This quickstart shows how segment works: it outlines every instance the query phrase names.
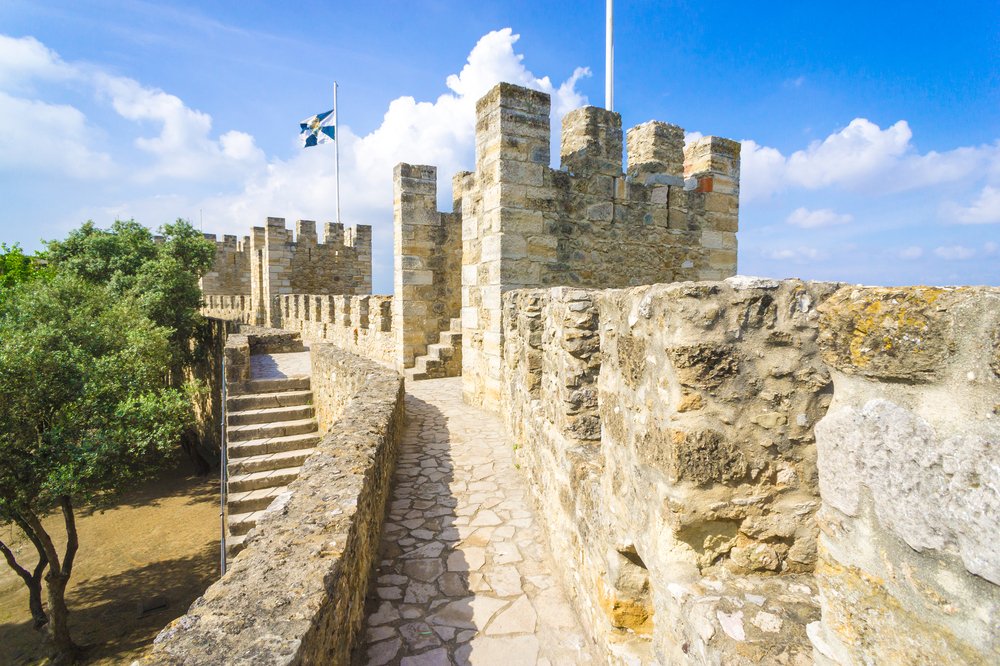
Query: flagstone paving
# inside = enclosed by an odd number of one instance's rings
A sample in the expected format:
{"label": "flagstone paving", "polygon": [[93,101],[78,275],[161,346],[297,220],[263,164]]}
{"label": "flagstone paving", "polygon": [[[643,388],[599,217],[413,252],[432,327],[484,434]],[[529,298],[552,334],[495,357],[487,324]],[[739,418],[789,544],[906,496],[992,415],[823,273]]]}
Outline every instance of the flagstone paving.
{"label": "flagstone paving", "polygon": [[554,573],[555,568],[536,521],[525,482],[513,465],[510,443],[498,418],[462,403],[460,378],[409,382],[406,399],[407,425],[402,444],[388,517],[382,533],[382,553],[374,590],[369,598],[361,661],[372,666],[422,666],[454,664],[554,665],[600,663]]}

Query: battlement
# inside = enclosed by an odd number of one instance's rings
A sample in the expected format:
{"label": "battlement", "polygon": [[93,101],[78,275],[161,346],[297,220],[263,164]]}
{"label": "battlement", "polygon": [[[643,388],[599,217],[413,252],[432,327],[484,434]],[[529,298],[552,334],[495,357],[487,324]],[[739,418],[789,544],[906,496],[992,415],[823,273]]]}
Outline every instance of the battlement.
{"label": "battlement", "polygon": [[204,234],[205,239],[215,242],[215,258],[212,270],[204,275],[201,280],[202,293],[206,295],[247,295],[251,294],[250,269],[250,240],[249,235],[240,239],[234,235],[224,235],[222,240],[218,241],[216,234]]}

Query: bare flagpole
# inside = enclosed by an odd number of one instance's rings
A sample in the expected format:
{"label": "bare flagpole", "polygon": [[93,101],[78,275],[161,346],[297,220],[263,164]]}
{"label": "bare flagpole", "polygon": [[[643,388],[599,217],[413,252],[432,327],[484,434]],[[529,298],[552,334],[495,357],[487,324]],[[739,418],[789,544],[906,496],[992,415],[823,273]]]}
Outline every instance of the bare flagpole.
{"label": "bare flagpole", "polygon": [[340,200],[339,160],[339,142],[340,138],[339,127],[339,118],[337,106],[337,93],[338,85],[335,80],[334,87],[333,107],[334,119],[335,166],[336,190],[336,219],[337,223],[341,223]]}
{"label": "bare flagpole", "polygon": [[606,0],[606,83],[605,87],[606,103],[606,110],[613,111],[614,102],[613,87],[614,54],[613,31],[613,0]]}

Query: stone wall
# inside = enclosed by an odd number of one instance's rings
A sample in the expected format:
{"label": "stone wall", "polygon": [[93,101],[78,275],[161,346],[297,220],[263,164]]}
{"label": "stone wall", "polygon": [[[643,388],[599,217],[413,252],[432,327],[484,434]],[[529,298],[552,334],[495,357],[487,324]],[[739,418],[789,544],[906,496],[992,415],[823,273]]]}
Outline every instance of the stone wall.
{"label": "stone wall", "polygon": [[[393,333],[392,296],[366,296],[287,294],[273,297],[269,317],[282,329],[299,332],[306,343],[323,342],[334,344],[345,350],[385,365],[393,366],[395,362],[396,341]],[[259,319],[250,297],[238,296],[205,296],[202,312],[205,316],[251,324]]]}
{"label": "stone wall", "polygon": [[396,341],[396,367],[401,370],[412,367],[417,356],[426,354],[428,345],[438,342],[440,332],[449,330],[450,319],[460,317],[462,248],[461,227],[461,175],[457,177],[454,189],[454,213],[438,213],[436,201],[437,189],[435,166],[400,164],[395,167],[393,176],[394,188],[394,326]]}
{"label": "stone wall", "polygon": [[356,295],[371,294],[371,226],[358,224],[355,228],[345,230],[342,224],[328,223],[324,225],[324,242],[318,242],[315,221],[297,221],[294,235],[287,229],[283,218],[268,218],[266,227],[254,227],[250,239],[250,259],[251,301],[258,318],[257,324],[279,327],[280,323],[273,309],[274,297],[287,294],[304,293],[320,295],[337,294]]}
{"label": "stone wall", "polygon": [[403,380],[391,370],[327,345],[313,346],[313,379],[332,412],[341,411],[315,452],[306,461],[286,500],[277,500],[249,534],[246,549],[236,557],[228,573],[191,606],[187,614],[172,622],[161,632],[140,664],[257,664],[346,664],[363,619],[364,601],[373,559],[377,556],[381,526],[402,427],[403,411]]}
{"label": "stone wall", "polygon": [[580,610],[614,659],[647,663],[810,663],[812,650],[804,629],[819,613],[813,598],[816,530],[813,514],[819,506],[813,426],[830,404],[832,384],[818,351],[818,305],[830,297],[838,285],[734,278],[723,282],[675,284],[599,291],[565,288],[514,291],[504,296],[503,414],[545,520],[553,551],[564,555],[563,573]]}
{"label": "stone wall", "polygon": [[225,235],[222,241],[218,241],[215,234],[204,234],[205,238],[216,243],[216,250],[213,268],[201,278],[201,286],[203,294],[222,295],[247,295],[251,294],[250,243],[248,236],[239,241],[235,235]]}
{"label": "stone wall", "polygon": [[846,288],[824,303],[820,344],[835,385],[834,403],[816,429],[822,502],[817,576],[822,604],[822,621],[810,626],[818,664],[1000,664],[1000,548],[996,545],[1000,520],[1000,288],[941,289],[919,288]]}
{"label": "stone wall", "polygon": [[663,123],[649,122],[628,131],[628,173],[622,171],[622,132],[620,115],[593,107],[579,108],[563,117],[560,171],[549,168],[549,95],[508,84],[499,84],[477,103],[476,173],[461,176],[463,240],[462,263],[463,374],[465,398],[475,404],[498,405],[502,341],[501,294],[510,289],[548,286],[615,287],[685,280],[722,278],[735,274],[739,179],[739,143],[715,137],[701,139],[685,151],[683,129]]}

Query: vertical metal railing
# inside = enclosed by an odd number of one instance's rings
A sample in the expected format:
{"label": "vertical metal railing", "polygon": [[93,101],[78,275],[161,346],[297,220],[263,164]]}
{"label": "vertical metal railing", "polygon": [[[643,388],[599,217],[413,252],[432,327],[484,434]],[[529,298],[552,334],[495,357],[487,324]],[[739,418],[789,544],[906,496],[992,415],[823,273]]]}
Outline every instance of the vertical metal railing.
{"label": "vertical metal railing", "polygon": [[225,575],[227,568],[227,558],[226,535],[227,530],[226,519],[226,512],[228,477],[228,460],[226,423],[227,401],[227,381],[225,356],[223,352],[221,383],[220,454],[220,524],[221,528],[220,551],[220,577]]}

